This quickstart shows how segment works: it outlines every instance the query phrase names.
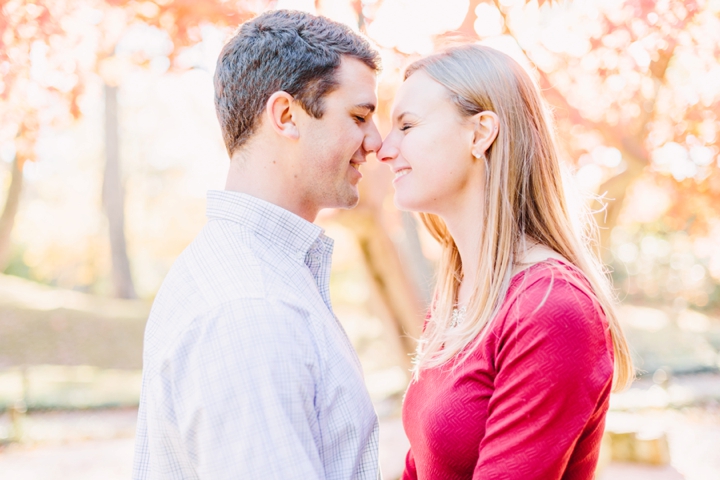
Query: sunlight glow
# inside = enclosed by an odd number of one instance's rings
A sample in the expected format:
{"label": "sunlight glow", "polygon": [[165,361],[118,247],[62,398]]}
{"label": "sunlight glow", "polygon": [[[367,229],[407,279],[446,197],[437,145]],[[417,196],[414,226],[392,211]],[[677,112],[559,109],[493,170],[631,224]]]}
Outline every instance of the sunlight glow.
{"label": "sunlight glow", "polygon": [[275,9],[279,10],[282,9],[295,10],[307,12],[312,14],[316,14],[315,1],[313,0],[278,0],[276,6],[275,4]]}
{"label": "sunlight glow", "polygon": [[481,3],[476,8],[475,12],[477,16],[477,19],[474,24],[474,29],[481,38],[495,36],[502,34],[503,30],[504,22],[500,13],[497,8],[489,4]]}
{"label": "sunlight glow", "polygon": [[368,28],[368,34],[383,47],[390,48],[395,48],[404,53],[415,53],[426,54],[433,50],[432,36],[456,29],[461,25],[469,6],[469,0],[447,0],[441,3],[431,0],[386,0],[378,10],[376,18]]}
{"label": "sunlight glow", "polygon": [[613,147],[598,146],[593,149],[591,153],[593,160],[597,163],[612,168],[619,166],[622,160],[622,155],[620,151]]}
{"label": "sunlight glow", "polygon": [[653,167],[658,171],[671,174],[677,181],[681,181],[685,179],[694,177],[697,172],[697,164],[691,160],[688,151],[681,145],[675,142],[669,142],[652,153]]}
{"label": "sunlight glow", "polygon": [[[627,212],[632,212],[632,217],[635,221],[648,223],[656,221],[664,215],[673,203],[673,199],[666,189],[649,181],[641,180],[634,184],[628,193],[626,204],[628,207]],[[652,250],[659,256],[666,255],[663,245],[657,242],[651,245],[647,245],[643,244],[643,251],[648,250]]]}
{"label": "sunlight glow", "polygon": [[358,31],[358,25],[357,16],[351,4],[348,0],[325,0],[320,2],[320,4],[318,13],[333,20],[346,25],[355,31]]}

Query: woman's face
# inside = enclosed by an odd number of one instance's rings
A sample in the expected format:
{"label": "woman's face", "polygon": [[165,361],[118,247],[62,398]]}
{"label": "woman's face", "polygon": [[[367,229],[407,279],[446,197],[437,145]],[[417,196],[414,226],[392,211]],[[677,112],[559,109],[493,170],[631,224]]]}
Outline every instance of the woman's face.
{"label": "woman's face", "polygon": [[460,206],[468,189],[482,188],[484,173],[484,161],[472,157],[475,126],[471,120],[462,116],[450,98],[450,92],[420,69],[410,76],[398,89],[392,112],[392,128],[377,155],[379,160],[388,164],[394,173],[395,205],[402,210],[420,211],[442,215]]}

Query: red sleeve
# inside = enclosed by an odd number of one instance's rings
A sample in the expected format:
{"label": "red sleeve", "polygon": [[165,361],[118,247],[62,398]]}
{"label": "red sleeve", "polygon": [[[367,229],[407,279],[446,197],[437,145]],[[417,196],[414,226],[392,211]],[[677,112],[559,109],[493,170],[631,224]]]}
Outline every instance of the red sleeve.
{"label": "red sleeve", "polygon": [[555,274],[555,279],[545,278],[531,285],[515,302],[500,325],[494,345],[495,389],[489,401],[486,432],[479,448],[479,457],[473,480],[561,479],[574,446],[602,399],[608,397],[613,368],[611,352],[600,308],[577,287]]}
{"label": "red sleeve", "polygon": [[402,476],[401,480],[417,480],[418,478],[414,459],[411,448],[406,455],[406,466]]}

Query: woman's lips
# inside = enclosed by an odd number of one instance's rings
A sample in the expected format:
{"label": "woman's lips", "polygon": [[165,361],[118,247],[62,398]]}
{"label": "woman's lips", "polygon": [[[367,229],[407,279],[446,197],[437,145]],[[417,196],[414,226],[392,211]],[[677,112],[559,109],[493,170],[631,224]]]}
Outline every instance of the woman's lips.
{"label": "woman's lips", "polygon": [[394,177],[393,183],[397,182],[399,179],[405,176],[410,173],[412,169],[410,168],[401,168],[395,172],[395,179]]}

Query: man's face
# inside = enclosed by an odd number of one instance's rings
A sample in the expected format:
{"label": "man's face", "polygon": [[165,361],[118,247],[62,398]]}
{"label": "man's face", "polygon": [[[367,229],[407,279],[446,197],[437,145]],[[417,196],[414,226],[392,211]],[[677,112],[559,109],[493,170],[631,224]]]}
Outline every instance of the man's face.
{"label": "man's face", "polygon": [[350,208],[355,206],[359,201],[358,183],[362,176],[359,170],[361,164],[365,163],[367,154],[378,150],[381,145],[381,137],[372,118],[377,103],[375,72],[363,63],[350,57],[344,57],[336,74],[339,86],[323,98],[324,114],[319,120],[309,115],[301,115],[298,120],[300,157],[298,185],[306,208],[317,211],[323,208]]}

